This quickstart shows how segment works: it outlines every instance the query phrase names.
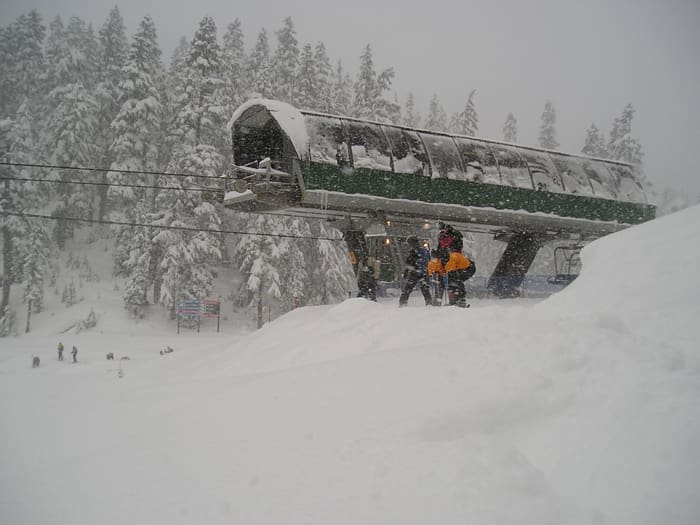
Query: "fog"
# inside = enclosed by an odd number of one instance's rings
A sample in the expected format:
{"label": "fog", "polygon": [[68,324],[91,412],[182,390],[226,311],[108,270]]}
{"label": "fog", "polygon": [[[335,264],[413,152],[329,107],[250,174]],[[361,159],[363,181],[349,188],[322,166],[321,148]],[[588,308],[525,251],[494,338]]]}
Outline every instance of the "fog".
{"label": "fog", "polygon": [[[354,77],[363,47],[370,43],[377,71],[393,66],[396,76],[392,87],[402,106],[409,92],[414,94],[418,111],[425,117],[432,94],[437,94],[448,115],[461,110],[471,89],[476,89],[476,108],[480,119],[478,136],[499,139],[506,114],[512,112],[518,120],[518,143],[536,145],[545,100],[551,100],[557,112],[557,138],[563,151],[580,152],[587,128],[594,122],[607,136],[612,123],[629,101],[637,109],[631,132],[643,143],[645,174],[659,188],[670,186],[685,193],[694,203],[700,196],[700,178],[696,176],[693,155],[700,133],[700,106],[695,98],[700,83],[699,38],[696,28],[700,20],[700,3],[690,0],[672,0],[662,3],[651,0],[593,0],[584,3],[571,0],[543,0],[524,2],[517,0],[474,1],[386,2],[363,0],[319,3],[314,0],[237,2],[210,0],[175,5],[169,0],[153,0],[147,4],[131,0],[117,2],[130,35],[146,13],[154,17],[164,55],[168,58],[180,36],[191,37],[203,15],[213,16],[221,34],[228,23],[239,17],[250,50],[260,28],[267,28],[273,48],[284,17],[292,16],[300,45],[323,41],[333,62],[339,59]],[[91,0],[2,0],[0,14],[3,26],[35,7],[47,22],[58,13],[65,19],[76,14],[99,29],[115,3]]]}

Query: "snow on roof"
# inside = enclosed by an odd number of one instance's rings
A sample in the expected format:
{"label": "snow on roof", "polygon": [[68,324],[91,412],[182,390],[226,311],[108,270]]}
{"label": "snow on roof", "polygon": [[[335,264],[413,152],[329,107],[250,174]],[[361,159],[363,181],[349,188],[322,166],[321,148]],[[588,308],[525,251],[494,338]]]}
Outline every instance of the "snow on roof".
{"label": "snow on roof", "polygon": [[264,107],[275,120],[283,131],[289,138],[292,143],[299,158],[303,158],[306,154],[308,147],[308,137],[303,115],[299,110],[284,102],[274,100],[257,98],[249,100],[235,110],[227,127],[232,130],[234,123],[248,110],[253,107],[258,106]]}

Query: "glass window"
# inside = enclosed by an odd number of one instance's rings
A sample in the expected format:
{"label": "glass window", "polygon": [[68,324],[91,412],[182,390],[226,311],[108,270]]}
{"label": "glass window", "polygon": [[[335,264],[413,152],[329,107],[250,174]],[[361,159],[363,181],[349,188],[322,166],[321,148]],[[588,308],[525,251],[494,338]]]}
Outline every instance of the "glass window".
{"label": "glass window", "polygon": [[502,183],[510,186],[524,188],[533,189],[532,179],[525,160],[518,154],[518,150],[509,146],[498,144],[489,144],[489,148],[496,158],[498,162]]}
{"label": "glass window", "polygon": [[387,126],[381,126],[390,143],[393,159],[395,172],[428,176],[430,175],[428,156],[425,151],[423,143],[417,133],[413,131]]}
{"label": "glass window", "polygon": [[618,193],[617,184],[612,174],[602,162],[588,159],[580,159],[581,166],[589,178],[594,191],[595,196],[610,199],[617,199]]}
{"label": "glass window", "polygon": [[606,163],[606,165],[613,174],[617,178],[619,191],[619,198],[624,201],[639,203],[648,203],[642,185],[636,179],[632,169],[629,165]]}
{"label": "glass window", "polygon": [[458,151],[454,141],[451,137],[447,136],[437,135],[421,132],[420,135],[424,142],[429,153],[432,166],[432,178],[445,178],[459,180],[466,180],[466,175],[462,170]]}
{"label": "glass window", "polygon": [[583,195],[593,195],[594,193],[588,176],[581,165],[580,158],[563,155],[559,155],[552,153],[550,155],[562,179],[567,193]]}
{"label": "glass window", "polygon": [[560,176],[551,158],[548,153],[534,150],[524,149],[520,151],[523,157],[526,161],[530,170],[535,189],[539,191],[558,192],[562,192],[563,188]]}
{"label": "glass window", "polygon": [[350,160],[347,141],[340,119],[313,115],[306,115],[305,119],[309,140],[311,161],[342,166],[349,166]]}
{"label": "glass window", "polygon": [[455,139],[459,151],[462,157],[463,164],[466,171],[466,178],[470,181],[481,182],[500,185],[501,181],[497,163],[493,154],[485,143],[461,137],[456,137]]}
{"label": "glass window", "polygon": [[376,170],[391,171],[391,155],[389,145],[381,130],[378,125],[374,124],[344,120],[343,122],[348,132],[352,151],[353,167],[358,168],[367,168]]}

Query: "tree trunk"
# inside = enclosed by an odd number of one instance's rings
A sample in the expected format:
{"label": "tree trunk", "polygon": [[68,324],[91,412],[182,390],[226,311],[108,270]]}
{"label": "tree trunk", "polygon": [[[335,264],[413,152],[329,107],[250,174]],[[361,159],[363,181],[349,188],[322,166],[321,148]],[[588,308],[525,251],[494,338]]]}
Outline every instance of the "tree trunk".
{"label": "tree trunk", "polygon": [[12,260],[12,254],[13,246],[11,234],[7,226],[3,226],[2,230],[3,238],[3,265],[2,288],[2,299],[0,305],[0,312],[4,312],[9,303],[11,278]]}
{"label": "tree trunk", "polygon": [[27,319],[25,333],[28,333],[30,330],[30,321],[32,309],[32,302],[31,298],[28,302],[27,313]]}

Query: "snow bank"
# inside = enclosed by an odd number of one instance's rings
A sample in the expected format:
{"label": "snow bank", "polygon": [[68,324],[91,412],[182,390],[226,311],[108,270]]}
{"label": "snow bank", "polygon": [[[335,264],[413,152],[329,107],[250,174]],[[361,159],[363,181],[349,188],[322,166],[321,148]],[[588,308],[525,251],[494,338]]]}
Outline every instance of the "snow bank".
{"label": "snow bank", "polygon": [[[332,523],[653,524],[696,524],[700,513],[695,486],[700,475],[697,444],[700,440],[700,327],[691,320],[700,318],[698,262],[700,206],[596,241],[583,251],[583,275],[564,292],[538,303],[512,301],[474,303],[470,309],[424,308],[417,292],[407,308],[355,299],[334,306],[297,309],[253,333],[230,340],[210,333],[163,338],[81,335],[82,362],[77,365],[54,362],[49,339],[29,336],[0,342],[0,514],[9,523],[107,524],[138,523]],[[130,349],[131,361],[105,362],[103,351]],[[158,356],[153,341],[174,346],[175,353]],[[42,367],[31,370],[29,355],[40,352]]]}

